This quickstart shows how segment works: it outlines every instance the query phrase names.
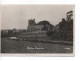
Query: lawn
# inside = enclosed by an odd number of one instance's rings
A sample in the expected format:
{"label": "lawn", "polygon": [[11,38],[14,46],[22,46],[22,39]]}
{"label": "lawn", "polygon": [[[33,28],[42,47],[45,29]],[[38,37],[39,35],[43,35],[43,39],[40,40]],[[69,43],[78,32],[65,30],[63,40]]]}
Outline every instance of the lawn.
{"label": "lawn", "polygon": [[1,53],[73,53],[73,46],[69,45],[57,44],[44,43],[36,42],[24,41],[10,40],[7,38],[2,38],[1,41]]}

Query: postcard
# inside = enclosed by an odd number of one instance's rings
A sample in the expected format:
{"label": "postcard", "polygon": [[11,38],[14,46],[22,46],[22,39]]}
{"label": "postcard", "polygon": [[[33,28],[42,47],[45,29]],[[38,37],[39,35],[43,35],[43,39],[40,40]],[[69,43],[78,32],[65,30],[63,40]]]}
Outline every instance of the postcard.
{"label": "postcard", "polygon": [[64,5],[56,4],[57,5],[51,4],[29,4],[21,5],[17,5],[13,4],[15,5],[1,5],[1,31],[0,29],[1,33],[1,51],[0,55],[4,55],[2,56],[9,55],[15,55],[20,56],[18,55],[25,56],[74,56],[74,16],[75,14],[74,7],[75,9],[74,5],[69,5],[71,4],[66,5],[62,4]]}

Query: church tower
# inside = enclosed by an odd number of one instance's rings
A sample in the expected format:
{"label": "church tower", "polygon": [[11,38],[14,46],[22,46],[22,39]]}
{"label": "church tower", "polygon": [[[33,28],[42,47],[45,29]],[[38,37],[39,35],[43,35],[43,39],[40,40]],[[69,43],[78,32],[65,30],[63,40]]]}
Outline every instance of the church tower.
{"label": "church tower", "polygon": [[37,23],[35,23],[35,19],[30,19],[28,22],[28,26],[33,26]]}

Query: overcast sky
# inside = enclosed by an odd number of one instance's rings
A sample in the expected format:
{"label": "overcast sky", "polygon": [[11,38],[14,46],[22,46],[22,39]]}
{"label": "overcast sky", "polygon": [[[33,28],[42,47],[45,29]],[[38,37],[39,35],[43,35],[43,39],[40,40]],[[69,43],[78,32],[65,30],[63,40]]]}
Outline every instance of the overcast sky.
{"label": "overcast sky", "polygon": [[74,10],[74,6],[72,5],[6,5],[2,6],[1,10],[2,8],[1,13],[1,29],[14,29],[12,28],[21,29],[27,29],[28,21],[30,19],[36,18],[35,19],[36,23],[38,23],[40,21],[46,20],[50,22],[50,23],[54,25],[58,24],[61,20],[62,18],[66,18],[66,13],[71,10],[75,11]]}

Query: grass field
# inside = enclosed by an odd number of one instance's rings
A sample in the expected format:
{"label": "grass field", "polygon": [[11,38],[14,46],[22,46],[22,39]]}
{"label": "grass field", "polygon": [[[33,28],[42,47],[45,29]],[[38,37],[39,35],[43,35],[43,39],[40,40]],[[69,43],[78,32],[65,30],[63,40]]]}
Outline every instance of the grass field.
{"label": "grass field", "polygon": [[53,44],[44,43],[34,42],[24,41],[10,40],[7,38],[2,38],[1,41],[1,53],[72,53],[73,51],[73,46],[69,45]]}

